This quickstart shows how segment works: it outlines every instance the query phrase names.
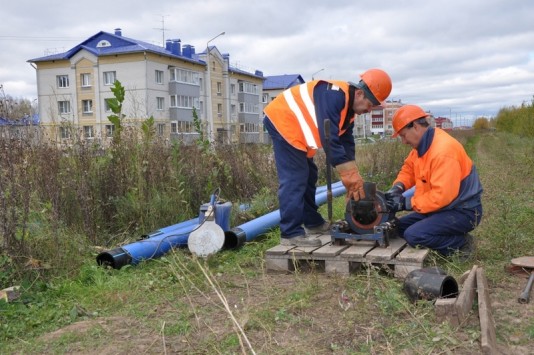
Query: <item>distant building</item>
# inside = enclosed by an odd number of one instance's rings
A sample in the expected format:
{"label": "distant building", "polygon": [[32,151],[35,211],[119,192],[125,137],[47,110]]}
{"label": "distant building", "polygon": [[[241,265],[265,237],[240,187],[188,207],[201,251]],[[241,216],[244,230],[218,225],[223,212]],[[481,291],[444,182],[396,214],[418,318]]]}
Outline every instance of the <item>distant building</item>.
{"label": "distant building", "polygon": [[355,121],[354,135],[357,137],[366,137],[372,135],[377,135],[384,136],[393,134],[392,120],[393,116],[397,109],[401,107],[404,104],[399,100],[390,100],[383,103],[383,105],[377,106],[372,109],[370,113],[356,116]]}
{"label": "distant building", "polygon": [[[262,103],[264,108],[277,96],[285,90],[297,85],[305,83],[305,81],[300,74],[285,74],[283,75],[265,76],[265,80],[263,84],[263,90]],[[262,138],[262,142],[266,143],[270,143],[270,137],[267,132],[263,128],[263,124],[261,124],[262,129],[261,130],[263,135]]]}
{"label": "distant building", "polygon": [[433,120],[435,120],[435,126],[442,129],[447,130],[452,130],[454,126],[452,121],[448,118],[444,117],[437,117]]}
{"label": "distant building", "polygon": [[266,76],[263,85],[263,97],[262,101],[264,105],[264,107],[270,102],[279,94],[285,90],[291,87],[305,83],[305,81],[300,74],[286,74],[282,75]]}
{"label": "distant building", "polygon": [[39,111],[42,126],[46,128],[51,138],[60,141],[70,138],[72,127],[81,130],[86,139],[109,139],[113,134],[113,126],[107,117],[112,113],[107,101],[114,96],[110,89],[117,79],[126,88],[126,97],[123,108],[127,125],[137,125],[152,115],[155,119],[156,133],[161,136],[190,142],[198,138],[193,122],[193,108],[203,124],[202,128],[204,135],[220,143],[251,142],[258,141],[262,108],[261,102],[264,77],[262,71],[248,72],[230,65],[229,54],[221,54],[215,46],[211,46],[201,53],[196,53],[194,46],[181,43],[180,39],[168,39],[164,47],[125,37],[119,28],[113,33],[99,32],[66,52],[28,60],[36,69]]}

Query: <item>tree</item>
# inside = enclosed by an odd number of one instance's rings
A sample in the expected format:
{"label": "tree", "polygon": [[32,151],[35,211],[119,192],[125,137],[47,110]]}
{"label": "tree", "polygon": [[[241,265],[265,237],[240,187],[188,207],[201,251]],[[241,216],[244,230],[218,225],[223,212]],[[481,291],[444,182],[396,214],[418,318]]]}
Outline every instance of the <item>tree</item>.
{"label": "tree", "polygon": [[22,117],[32,116],[34,109],[30,100],[22,98],[14,98],[9,95],[6,95],[3,88],[3,85],[0,84],[0,117],[2,118],[14,120],[24,118]]}
{"label": "tree", "polygon": [[480,117],[476,119],[473,125],[473,128],[479,130],[485,129],[489,129],[490,125],[489,124],[489,120],[486,118],[484,117]]}
{"label": "tree", "polygon": [[114,125],[113,142],[117,145],[119,145],[121,137],[121,132],[123,127],[122,120],[125,116],[122,112],[122,105],[124,101],[125,97],[125,89],[120,82],[121,81],[116,80],[111,90],[115,97],[107,100],[108,105],[113,114],[108,116],[109,121]]}

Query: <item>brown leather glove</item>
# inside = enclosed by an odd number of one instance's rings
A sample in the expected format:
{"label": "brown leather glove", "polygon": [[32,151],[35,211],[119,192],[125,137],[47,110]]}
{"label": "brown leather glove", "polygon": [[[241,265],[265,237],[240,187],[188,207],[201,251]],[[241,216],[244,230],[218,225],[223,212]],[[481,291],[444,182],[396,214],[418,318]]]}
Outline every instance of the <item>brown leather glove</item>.
{"label": "brown leather glove", "polygon": [[358,168],[355,161],[349,161],[344,163],[343,163],[336,166],[336,169],[341,179],[341,180],[347,191],[347,199],[353,199],[357,201],[366,196],[365,195],[363,188],[364,183],[362,177],[360,176]]}

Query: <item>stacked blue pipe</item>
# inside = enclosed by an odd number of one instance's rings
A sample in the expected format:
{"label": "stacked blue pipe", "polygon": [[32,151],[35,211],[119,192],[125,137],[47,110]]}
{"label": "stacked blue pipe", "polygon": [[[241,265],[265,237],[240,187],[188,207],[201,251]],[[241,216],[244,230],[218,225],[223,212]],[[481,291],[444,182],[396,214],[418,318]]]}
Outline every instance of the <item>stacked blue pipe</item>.
{"label": "stacked blue pipe", "polygon": [[[130,244],[100,253],[96,258],[98,265],[105,265],[117,269],[129,264],[135,265],[142,261],[160,257],[166,253],[172,248],[187,246],[189,234],[198,227],[203,220],[202,212],[199,217],[172,225],[142,236],[143,239]],[[223,248],[230,249],[242,246],[245,242],[250,241],[263,234],[280,223],[280,214],[279,210],[271,212],[229,230],[229,212],[231,208],[231,203],[215,204],[215,220],[225,233],[225,240]],[[326,204],[328,191],[326,186],[317,187],[316,200],[317,205]],[[332,184],[332,197],[342,196],[346,191],[341,182]]]}

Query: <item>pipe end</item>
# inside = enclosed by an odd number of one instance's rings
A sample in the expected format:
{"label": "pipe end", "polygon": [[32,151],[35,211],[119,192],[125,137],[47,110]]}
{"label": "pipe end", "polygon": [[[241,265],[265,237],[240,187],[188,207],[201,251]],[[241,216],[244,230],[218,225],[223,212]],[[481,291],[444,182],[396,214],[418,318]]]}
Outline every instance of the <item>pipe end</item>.
{"label": "pipe end", "polygon": [[124,266],[129,264],[132,262],[132,258],[124,249],[120,248],[116,248],[109,251],[103,252],[98,255],[96,259],[98,265],[106,267],[106,266],[111,267],[115,269],[119,269]]}
{"label": "pipe end", "polygon": [[228,231],[225,231],[225,240],[223,245],[223,249],[235,249],[241,247],[246,241],[246,233],[240,228],[234,228]]}

